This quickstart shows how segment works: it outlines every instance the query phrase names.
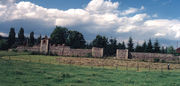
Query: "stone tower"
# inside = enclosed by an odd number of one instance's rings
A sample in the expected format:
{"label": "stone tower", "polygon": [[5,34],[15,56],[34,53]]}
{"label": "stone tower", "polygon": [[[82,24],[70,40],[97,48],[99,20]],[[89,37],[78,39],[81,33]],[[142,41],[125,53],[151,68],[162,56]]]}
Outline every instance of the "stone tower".
{"label": "stone tower", "polygon": [[49,40],[47,36],[44,36],[46,37],[42,39],[40,45],[40,52],[43,53],[47,54],[49,50]]}

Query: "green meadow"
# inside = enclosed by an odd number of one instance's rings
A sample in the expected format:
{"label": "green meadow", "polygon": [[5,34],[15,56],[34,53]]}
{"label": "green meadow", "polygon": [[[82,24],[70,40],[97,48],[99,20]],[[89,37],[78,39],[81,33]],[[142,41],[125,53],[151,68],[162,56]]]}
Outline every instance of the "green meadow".
{"label": "green meadow", "polygon": [[[14,52],[8,53],[5,51],[1,51],[0,54],[1,55],[0,62],[0,86],[180,86],[180,71],[176,70],[164,71],[163,72],[159,71],[139,71],[139,72],[135,70],[126,70],[111,68],[93,67],[93,68],[89,66],[79,66],[67,64],[58,64],[53,60],[57,58],[55,57],[57,56],[44,56],[32,55],[28,56],[29,53],[18,53]],[[20,59],[15,59],[15,57],[23,57]],[[43,59],[44,57],[44,60],[42,60],[38,61],[39,58]],[[45,61],[49,61],[46,64]]]}

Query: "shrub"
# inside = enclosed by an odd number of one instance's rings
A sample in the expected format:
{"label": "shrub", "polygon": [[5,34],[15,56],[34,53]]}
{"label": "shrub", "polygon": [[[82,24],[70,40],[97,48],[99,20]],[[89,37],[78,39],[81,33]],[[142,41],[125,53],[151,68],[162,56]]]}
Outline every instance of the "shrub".
{"label": "shrub", "polygon": [[154,58],[154,62],[159,62],[161,60],[158,58]]}
{"label": "shrub", "polygon": [[93,54],[89,53],[88,52],[87,57],[92,57],[92,55]]}
{"label": "shrub", "polygon": [[162,63],[166,63],[166,60],[161,60]]}

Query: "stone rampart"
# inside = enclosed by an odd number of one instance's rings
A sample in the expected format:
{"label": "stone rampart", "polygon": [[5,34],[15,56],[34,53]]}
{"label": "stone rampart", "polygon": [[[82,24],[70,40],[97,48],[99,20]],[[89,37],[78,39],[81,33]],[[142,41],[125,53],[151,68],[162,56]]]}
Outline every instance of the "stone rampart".
{"label": "stone rampart", "polygon": [[103,48],[99,48],[93,47],[92,50],[92,56],[95,57],[103,57]]}
{"label": "stone rampart", "polygon": [[116,59],[128,59],[128,54],[129,56],[128,52],[129,53],[127,49],[122,50],[118,49],[116,51]]}

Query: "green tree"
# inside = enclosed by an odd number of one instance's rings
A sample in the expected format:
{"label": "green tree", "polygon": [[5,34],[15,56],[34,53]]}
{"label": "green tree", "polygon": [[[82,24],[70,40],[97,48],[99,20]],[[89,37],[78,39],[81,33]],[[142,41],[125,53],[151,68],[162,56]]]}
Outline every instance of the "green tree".
{"label": "green tree", "polygon": [[169,46],[167,49],[167,53],[170,54],[174,54],[175,52],[175,51],[173,46]]}
{"label": "green tree", "polygon": [[156,53],[160,53],[160,48],[158,40],[156,38],[156,41],[154,43],[154,52]]}
{"label": "green tree", "polygon": [[25,40],[24,31],[25,30],[21,27],[18,34],[18,42],[19,40],[18,44],[20,45],[23,45]]}
{"label": "green tree", "polygon": [[134,43],[133,45],[133,40],[130,36],[128,43],[128,50],[131,52],[135,51],[134,50],[134,46],[133,48]]}
{"label": "green tree", "polygon": [[37,39],[37,43],[35,44],[39,45],[41,42],[42,36],[40,35]]}
{"label": "green tree", "polygon": [[126,49],[126,46],[124,40],[122,43],[122,49]]}
{"label": "green tree", "polygon": [[150,38],[147,46],[147,52],[153,53],[151,52],[153,52],[153,48],[152,43]]}
{"label": "green tree", "polygon": [[117,49],[122,49],[122,44],[120,43],[117,44]]}
{"label": "green tree", "polygon": [[7,50],[8,48],[7,42],[4,40],[0,40],[0,50]]}
{"label": "green tree", "polygon": [[143,52],[147,52],[147,45],[145,40],[142,46],[142,48]]}
{"label": "green tree", "polygon": [[164,46],[162,46],[161,51],[161,53],[166,53]]}
{"label": "green tree", "polygon": [[135,50],[135,52],[143,52],[143,48],[142,50],[143,47],[138,44],[140,43],[137,43]]}
{"label": "green tree", "polygon": [[8,40],[8,47],[11,48],[14,43],[15,45],[15,29],[13,28],[11,28],[9,33]]}
{"label": "green tree", "polygon": [[110,56],[114,56],[116,53],[117,45],[117,41],[114,37],[114,39],[110,39],[109,42],[108,49],[108,53]]}
{"label": "green tree", "polygon": [[35,32],[31,32],[30,34],[29,45],[29,46],[33,46],[35,42],[34,33]]}
{"label": "green tree", "polygon": [[68,35],[68,29],[64,27],[62,27],[56,26],[55,30],[52,32],[51,37],[51,43],[54,44],[66,44],[66,40]]}
{"label": "green tree", "polygon": [[93,47],[105,48],[108,44],[108,38],[104,37],[106,36],[97,35],[95,39],[94,39],[92,43],[93,45]]}
{"label": "green tree", "polygon": [[71,48],[85,48],[85,44],[86,42],[83,36],[80,32],[76,31],[68,31],[68,36],[66,41],[68,46],[71,46]]}
{"label": "green tree", "polygon": [[0,40],[2,40],[2,36],[0,34]]}

